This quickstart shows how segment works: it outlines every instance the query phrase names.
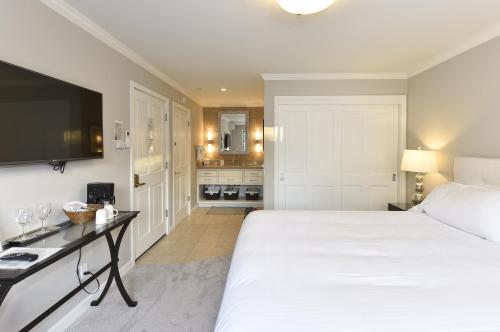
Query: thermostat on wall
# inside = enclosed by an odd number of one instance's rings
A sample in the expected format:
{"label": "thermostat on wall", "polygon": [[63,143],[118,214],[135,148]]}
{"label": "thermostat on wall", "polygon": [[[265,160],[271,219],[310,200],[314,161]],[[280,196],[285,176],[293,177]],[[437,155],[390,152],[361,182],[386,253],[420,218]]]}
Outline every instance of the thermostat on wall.
{"label": "thermostat on wall", "polygon": [[114,123],[114,140],[116,149],[126,149],[130,147],[130,131],[124,129],[123,121],[119,121],[115,120]]}

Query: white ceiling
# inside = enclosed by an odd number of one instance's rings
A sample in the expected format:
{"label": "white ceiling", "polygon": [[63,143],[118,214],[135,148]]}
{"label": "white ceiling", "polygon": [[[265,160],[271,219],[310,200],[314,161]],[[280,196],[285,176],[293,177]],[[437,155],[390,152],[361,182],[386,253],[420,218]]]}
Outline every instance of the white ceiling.
{"label": "white ceiling", "polygon": [[[500,0],[337,0],[327,11],[311,16],[294,16],[286,13],[279,8],[275,0],[68,0],[66,2],[129,47],[196,97],[204,105],[239,105],[262,104],[263,96],[261,73],[412,73],[436,58],[500,22]],[[220,91],[221,86],[229,90],[225,93]]]}

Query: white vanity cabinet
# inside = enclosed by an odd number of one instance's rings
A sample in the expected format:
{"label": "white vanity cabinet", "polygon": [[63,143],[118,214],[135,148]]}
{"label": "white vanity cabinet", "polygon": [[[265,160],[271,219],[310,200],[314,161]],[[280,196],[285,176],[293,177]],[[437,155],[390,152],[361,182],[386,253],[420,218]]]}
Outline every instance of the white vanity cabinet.
{"label": "white vanity cabinet", "polygon": [[250,185],[263,185],[263,171],[261,170],[244,170],[243,184]]}
{"label": "white vanity cabinet", "polygon": [[217,170],[198,170],[198,177],[197,175],[198,180],[198,184],[218,184],[218,175]]}
{"label": "white vanity cabinet", "polygon": [[243,184],[244,171],[242,170],[218,170],[218,184],[225,185],[223,184],[230,185],[238,185]]}
{"label": "white vanity cabinet", "polygon": [[[221,168],[219,169],[198,169],[197,179],[198,191],[198,206],[202,207],[219,206],[229,206],[233,207],[237,206],[246,207],[263,207],[263,169],[227,169]],[[207,185],[220,185],[223,191],[228,186],[238,186],[240,189],[239,198],[236,200],[224,200],[222,194],[220,200],[205,200],[203,194],[203,188]],[[245,195],[247,188],[258,188],[262,194],[259,201],[246,200]]]}

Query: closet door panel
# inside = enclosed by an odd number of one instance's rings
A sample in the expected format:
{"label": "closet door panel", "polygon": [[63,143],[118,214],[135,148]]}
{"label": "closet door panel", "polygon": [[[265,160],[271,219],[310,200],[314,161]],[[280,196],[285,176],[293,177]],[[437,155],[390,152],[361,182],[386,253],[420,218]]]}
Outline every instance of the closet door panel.
{"label": "closet door panel", "polygon": [[363,210],[385,210],[387,202],[397,200],[397,182],[393,180],[393,174],[398,174],[398,161],[399,105],[372,105],[352,104],[310,105],[281,105],[277,111],[278,140],[277,145],[279,177],[278,194],[280,209]]}
{"label": "closet door panel", "polygon": [[317,185],[312,187],[312,210],[341,210],[341,203],[340,186],[325,186]]}
{"label": "closet door panel", "polygon": [[307,133],[307,110],[300,107],[290,107],[280,114],[280,123],[278,137],[279,142],[278,147],[278,153],[281,160],[279,170],[279,209],[310,209],[310,199],[308,199],[307,176]]}

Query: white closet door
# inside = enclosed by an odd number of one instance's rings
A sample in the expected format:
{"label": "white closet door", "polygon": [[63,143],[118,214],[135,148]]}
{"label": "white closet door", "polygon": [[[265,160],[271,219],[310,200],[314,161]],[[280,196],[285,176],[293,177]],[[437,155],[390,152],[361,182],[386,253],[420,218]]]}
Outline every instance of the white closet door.
{"label": "white closet door", "polygon": [[281,126],[279,150],[280,162],[279,174],[280,180],[279,209],[337,209],[341,207],[340,202],[339,149],[338,142],[340,137],[339,106],[303,105],[296,106],[288,106],[279,114]]}
{"label": "white closet door", "polygon": [[387,203],[391,201],[397,201],[399,110],[399,105],[342,105],[283,105],[278,109],[277,124],[279,129],[277,146],[279,186],[278,193],[279,209],[348,210],[385,210]]}
{"label": "white closet door", "polygon": [[398,107],[394,105],[344,105],[342,112],[341,166],[342,196],[342,210],[385,210],[388,202],[397,201],[398,144]]}

